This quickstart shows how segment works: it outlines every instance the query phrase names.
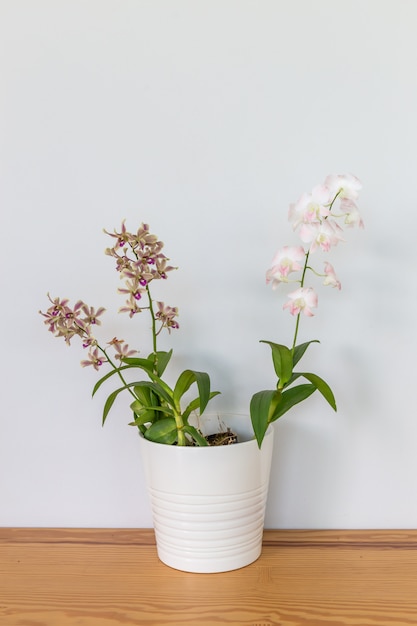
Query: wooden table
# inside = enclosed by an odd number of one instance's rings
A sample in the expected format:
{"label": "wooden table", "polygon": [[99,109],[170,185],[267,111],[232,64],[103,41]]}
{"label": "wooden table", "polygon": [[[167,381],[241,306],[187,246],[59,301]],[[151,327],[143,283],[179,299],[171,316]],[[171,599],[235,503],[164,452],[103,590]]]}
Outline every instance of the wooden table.
{"label": "wooden table", "polygon": [[204,626],[224,624],[230,626],[409,626],[417,624],[417,531],[265,531],[263,554],[257,562],[241,570],[218,574],[192,574],[172,570],[158,561],[152,531],[124,529],[0,529],[0,626]]}

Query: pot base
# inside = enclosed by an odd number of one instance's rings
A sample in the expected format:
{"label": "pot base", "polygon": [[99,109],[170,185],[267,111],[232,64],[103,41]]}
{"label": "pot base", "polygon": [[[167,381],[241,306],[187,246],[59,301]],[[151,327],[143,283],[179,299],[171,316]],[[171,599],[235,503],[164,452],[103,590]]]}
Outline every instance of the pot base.
{"label": "pot base", "polygon": [[234,570],[246,566],[258,558],[261,552],[266,495],[266,485],[259,488],[239,494],[201,496],[196,494],[188,496],[160,493],[150,490],[158,554],[161,561],[173,568],[196,573],[209,573]]}

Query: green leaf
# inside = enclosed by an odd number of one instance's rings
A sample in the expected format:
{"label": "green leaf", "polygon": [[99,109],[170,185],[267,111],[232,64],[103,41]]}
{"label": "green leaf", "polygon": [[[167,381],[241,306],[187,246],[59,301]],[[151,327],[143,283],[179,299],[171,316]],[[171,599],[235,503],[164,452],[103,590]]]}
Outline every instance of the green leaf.
{"label": "green leaf", "polygon": [[[104,382],[114,375],[126,370],[130,369],[137,368],[144,370],[148,375],[152,375],[153,371],[154,363],[152,359],[132,358],[123,358],[122,362],[126,364],[118,368],[114,368],[96,382],[92,392],[93,397]],[[170,354],[168,353],[161,353],[164,354]]]}
{"label": "green leaf", "polygon": [[[200,403],[199,410],[201,415],[204,411],[208,403],[212,396],[210,392],[210,379],[208,373],[194,371],[198,388]],[[221,392],[215,392],[215,395],[219,395]]]}
{"label": "green leaf", "polygon": [[154,366],[153,360],[149,358],[145,359],[136,357],[126,357],[121,360],[130,368],[139,368],[144,370],[147,372],[153,372],[153,364]]}
{"label": "green leaf", "polygon": [[165,418],[153,423],[145,432],[145,438],[152,441],[165,444],[172,445],[177,439],[177,428],[176,423],[174,418]]}
{"label": "green leaf", "polygon": [[184,432],[185,432],[192,436],[192,437],[197,444],[202,447],[208,446],[208,442],[207,441],[196,428],[190,425],[187,425],[183,427]]}
{"label": "green leaf", "polygon": [[157,395],[153,389],[147,386],[142,385],[134,387],[134,392],[137,398],[142,405],[148,408],[155,408],[160,407],[162,402],[161,398]]}
{"label": "green leaf", "polygon": [[173,398],[177,409],[180,410],[180,400],[182,396],[196,380],[195,373],[191,370],[184,370],[180,375],[175,385],[173,393]]}
{"label": "green leaf", "polygon": [[[129,423],[128,425],[133,425],[137,426],[144,425],[147,423],[152,422],[154,418],[154,412],[152,411],[142,409],[138,411],[137,410],[133,412],[136,417],[134,421]],[[132,408],[135,403],[132,403],[131,408]]]}
{"label": "green leaf", "polygon": [[134,389],[142,387],[147,388],[153,391],[161,400],[165,400],[169,405],[173,406],[173,399],[172,392],[169,387],[165,384],[159,384],[163,381],[156,382],[148,381],[140,381],[131,384],[130,386],[134,385]]}
{"label": "green leaf", "polygon": [[[182,415],[183,419],[186,421],[192,412],[197,410],[200,406],[200,397],[197,397],[189,403],[189,404],[183,412]],[[218,391],[210,392],[209,399],[210,400],[214,397],[220,394],[219,390]],[[200,411],[201,415],[202,411]]]}
{"label": "green leaf", "polygon": [[150,372],[148,374],[150,379],[165,391],[166,394],[173,398],[173,391],[160,377]]}
{"label": "green leaf", "polygon": [[295,346],[293,353],[293,367],[298,363],[311,343],[321,343],[317,340],[312,340],[305,343]]}
{"label": "green leaf", "polygon": [[102,425],[105,425],[104,424],[109,412],[111,409],[119,393],[125,389],[125,387],[121,387],[110,394],[106,400],[105,404],[104,405],[102,419]]}
{"label": "green leaf", "polygon": [[271,417],[270,421],[274,421],[286,413],[290,409],[297,404],[305,400],[316,390],[316,386],[313,384],[302,384],[287,390],[282,393],[281,400],[279,404]]}
{"label": "green leaf", "polygon": [[171,358],[173,350],[168,351],[170,352],[159,351],[150,354],[147,359],[127,357],[121,360],[130,367],[134,367],[142,369],[149,373],[155,374],[155,368],[157,377],[162,376]]}
{"label": "green leaf", "polygon": [[334,410],[337,411],[336,401],[333,393],[331,389],[327,383],[323,379],[317,375],[310,373],[302,373],[298,374],[310,381],[323,396]]}
{"label": "green leaf", "polygon": [[255,393],[253,396],[250,403],[250,412],[253,430],[258,443],[258,447],[260,448],[270,421],[270,410],[272,403],[279,402],[279,396],[282,395],[275,390],[265,390]]}
{"label": "green leaf", "polygon": [[281,387],[285,385],[291,378],[293,365],[293,356],[291,350],[287,347],[283,345],[268,341],[261,341],[262,343],[266,343],[271,346],[274,369],[281,383]]}
{"label": "green leaf", "polygon": [[138,400],[136,400],[131,403],[130,408],[133,412],[137,414],[141,413],[144,409],[144,406],[142,402]]}
{"label": "green leaf", "polygon": [[132,382],[125,385],[119,388],[110,394],[105,402],[103,410],[102,422],[103,426],[107,417],[113,405],[115,400],[120,393],[125,390],[132,387],[146,387],[154,391],[159,397],[164,399],[168,404],[172,405],[172,399],[170,395],[166,393],[165,389],[156,383],[149,381],[140,381],[138,382]]}
{"label": "green leaf", "polygon": [[153,355],[154,359],[154,366],[156,364],[156,372],[159,377],[162,376],[170,360],[173,352],[172,349],[168,352],[162,351],[158,351],[148,356],[149,360]]}
{"label": "green leaf", "polygon": [[134,401],[130,406],[131,410],[138,416],[145,412],[147,413],[149,417],[148,421],[152,422],[156,419],[160,419],[160,415],[159,417],[157,413],[161,413],[164,418],[165,415],[169,416],[173,416],[174,414],[173,410],[169,407],[165,405],[161,406],[153,406],[155,405],[145,406],[138,401]]}
{"label": "green leaf", "polygon": [[197,384],[199,396],[199,402],[200,414],[202,414],[206,407],[210,399],[210,379],[208,374],[204,372],[200,372],[192,370],[185,370],[179,377],[175,386],[173,394],[174,403],[178,411],[180,408],[180,399],[195,381]]}
{"label": "green leaf", "polygon": [[97,391],[105,381],[115,374],[117,374],[122,371],[131,368],[129,367],[131,366],[127,365],[119,368],[114,369],[109,372],[104,376],[97,381],[93,388],[92,395],[93,397]]}
{"label": "green leaf", "polygon": [[157,407],[159,404],[158,399],[154,393],[149,387],[141,386],[137,386],[133,389],[138,401],[144,406],[156,405]]}

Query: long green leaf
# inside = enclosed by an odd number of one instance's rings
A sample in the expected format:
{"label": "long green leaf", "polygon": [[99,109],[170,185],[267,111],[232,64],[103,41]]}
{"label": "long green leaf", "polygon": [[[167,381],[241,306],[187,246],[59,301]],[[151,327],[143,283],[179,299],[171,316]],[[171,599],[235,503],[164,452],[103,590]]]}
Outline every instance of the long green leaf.
{"label": "long green leaf", "polygon": [[[131,406],[132,410],[139,415],[138,409],[146,409],[149,419],[146,421],[152,422],[162,417],[158,411],[161,409],[161,399],[151,388],[143,386],[135,386],[133,390],[137,399]],[[164,403],[164,409],[167,409],[166,403]]]}
{"label": "long green leaf", "polygon": [[[148,423],[153,421],[154,415],[154,411],[144,410],[146,409],[142,409],[139,411],[134,411],[134,415],[136,416],[134,421],[129,423],[128,425],[133,425],[137,426],[144,425]],[[132,404],[131,407],[132,409]]]}
{"label": "long green leaf", "polygon": [[[114,375],[128,369],[140,368],[153,378],[155,378],[155,375],[153,371],[155,360],[155,354],[151,354],[147,359],[126,357],[122,359],[122,362],[126,364],[118,368],[113,369],[97,381],[93,388],[92,395],[93,397],[104,382]],[[157,371],[156,382],[162,382],[159,378],[164,371],[172,355],[172,350],[168,352],[157,352]]]}
{"label": "long green leaf", "polygon": [[334,410],[337,411],[336,401],[333,392],[329,386],[322,378],[315,374],[309,373],[300,373],[300,375],[310,381],[323,396]]}
{"label": "long green leaf", "polygon": [[210,379],[208,374],[204,372],[200,372],[192,370],[185,370],[179,377],[174,388],[173,397],[177,410],[180,410],[180,399],[195,381],[197,384],[200,403],[199,401],[200,414],[202,414],[206,407],[210,399]]}
{"label": "long green leaf", "polygon": [[111,409],[117,397],[126,387],[121,387],[110,394],[106,400],[103,409],[102,421],[102,425],[105,425],[104,424],[109,412]]}
{"label": "long green leaf", "polygon": [[162,443],[166,444],[171,445],[177,440],[177,428],[176,423],[174,418],[165,418],[152,424],[145,432],[145,438],[158,443]]}
{"label": "long green leaf", "polygon": [[168,385],[168,384],[155,374],[151,372],[148,372],[148,375],[151,380],[164,390],[166,394],[173,398],[173,391]]}
{"label": "long green leaf", "polygon": [[293,365],[293,356],[291,350],[287,347],[283,345],[268,341],[261,341],[262,343],[266,343],[272,348],[272,356],[275,371],[283,387],[291,377]]}
{"label": "long green leaf", "polygon": [[[172,392],[167,385],[161,385],[160,382],[146,381],[140,381],[133,383],[134,387],[144,387],[149,389],[153,391],[160,398],[166,401],[169,405],[173,406],[174,403],[173,400]],[[132,387],[132,384],[128,385]]]}
{"label": "long green leaf", "polygon": [[[154,402],[157,402],[157,398],[149,387],[140,386],[136,386],[133,390],[137,398],[137,401],[141,403],[144,406],[149,406],[154,404]],[[155,405],[158,406],[158,404]]]}
{"label": "long green leaf", "polygon": [[[207,373],[203,372],[194,371],[198,388],[200,401],[200,408],[199,406],[200,415],[203,413],[211,397],[210,388],[210,378]],[[220,392],[215,392],[216,395],[220,394]]]}
{"label": "long green leaf", "polygon": [[208,442],[207,441],[196,428],[190,425],[187,425],[183,427],[183,429],[187,434],[191,435],[194,440],[199,446],[204,447],[208,446]]}
{"label": "long green leaf", "polygon": [[162,376],[172,356],[173,351],[172,349],[168,352],[162,351],[158,351],[152,355],[147,358],[151,358],[151,356],[154,356],[154,365],[156,361],[156,372],[159,377]]}
{"label": "long green leaf", "polygon": [[[192,412],[197,410],[200,406],[200,397],[197,397],[189,403],[189,404],[184,411],[183,410],[182,416],[185,422],[187,420]],[[218,391],[210,392],[209,399],[210,400],[214,397],[220,394],[219,390]],[[200,410],[200,414],[202,413]]]}
{"label": "long green leaf", "polygon": [[295,405],[305,400],[316,390],[316,386],[313,384],[302,384],[287,390],[282,393],[281,401],[271,417],[271,421],[275,421]]}
{"label": "long green leaf", "polygon": [[163,406],[153,406],[155,405],[145,406],[137,401],[133,401],[130,406],[131,410],[137,415],[141,415],[146,412],[148,416],[147,421],[152,422],[156,419],[154,418],[160,419],[161,416],[158,416],[158,412],[162,414],[162,416],[169,415],[174,415],[174,411],[169,407],[165,405]]}
{"label": "long green leaf", "polygon": [[317,340],[313,340],[306,342],[297,346],[295,346],[293,354],[293,367],[298,363],[311,343],[321,343]]}
{"label": "long green leaf", "polygon": [[162,351],[158,351],[149,355],[147,359],[145,359],[134,357],[127,357],[123,359],[123,362],[129,365],[129,367],[134,367],[142,369],[149,373],[149,372],[155,374],[155,366],[156,368],[156,374],[159,378],[163,374],[171,358],[173,350],[168,351],[170,352]]}
{"label": "long green leaf", "polygon": [[129,366],[131,368],[139,368],[146,371],[153,371],[153,363],[152,359],[148,358],[147,359],[135,357],[126,357],[122,359],[122,362]]}
{"label": "long green leaf", "polygon": [[150,381],[137,381],[135,382],[127,383],[127,384],[117,389],[109,395],[104,405],[103,412],[102,421],[103,426],[109,412],[111,409],[117,396],[123,391],[129,388],[135,387],[139,387],[143,386],[151,389],[160,397],[164,399],[167,403],[172,405],[173,401],[171,396],[158,384]]}
{"label": "long green leaf", "polygon": [[190,387],[196,380],[195,373],[191,370],[184,370],[180,375],[175,385],[173,393],[173,397],[177,410],[180,410],[180,400],[183,395]]}
{"label": "long green leaf", "polygon": [[270,408],[272,403],[277,400],[277,390],[264,390],[254,394],[250,403],[250,412],[253,430],[258,443],[258,447],[260,448],[270,420]]}
{"label": "long green leaf", "polygon": [[[153,371],[154,367],[154,356],[152,353],[148,359],[144,359],[127,357],[123,359],[123,362],[127,364],[122,369],[129,369],[138,368],[144,370],[152,381],[156,383],[165,390],[167,394],[171,395],[172,391],[168,385]],[[167,364],[173,351],[167,353],[163,352],[155,354],[161,354],[162,365]],[[101,384],[108,377],[118,371],[116,370],[107,374],[99,383]]]}
{"label": "long green leaf", "polygon": [[109,379],[112,376],[119,373],[120,372],[127,369],[131,369],[129,365],[127,365],[112,370],[110,371],[105,375],[97,381],[93,388],[92,395],[93,397],[97,391],[105,381]]}
{"label": "long green leaf", "polygon": [[93,388],[92,395],[93,397],[97,391],[105,381],[116,374],[129,369],[139,368],[146,372],[148,375],[153,373],[153,361],[149,359],[136,358],[132,358],[123,358],[122,362],[126,364],[118,368],[113,369],[97,381]]}

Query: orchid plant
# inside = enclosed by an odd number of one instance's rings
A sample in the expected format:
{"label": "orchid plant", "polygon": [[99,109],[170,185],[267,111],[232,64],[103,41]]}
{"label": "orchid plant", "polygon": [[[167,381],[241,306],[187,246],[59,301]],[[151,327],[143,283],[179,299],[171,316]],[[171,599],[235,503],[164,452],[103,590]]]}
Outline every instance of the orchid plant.
{"label": "orchid plant", "polygon": [[[96,336],[96,327],[101,324],[100,316],[106,311],[103,307],[96,309],[79,300],[72,308],[67,299],[51,298],[48,293],[50,305],[46,312],[40,311],[49,330],[57,337],[62,337],[69,346],[73,337],[79,337],[88,356],[80,362],[83,367],[91,366],[98,371],[107,366],[108,370],[97,382],[93,389],[93,397],[101,386],[115,376],[120,384],[108,397],[104,405],[102,419],[103,425],[117,397],[123,392],[130,394],[133,419],[130,425],[137,427],[144,437],[156,443],[207,446],[209,441],[189,421],[192,414],[197,411],[202,414],[211,398],[220,392],[210,390],[210,379],[207,373],[188,369],[182,372],[173,386],[168,385],[162,377],[171,358],[172,351],[159,351],[157,345],[158,337],[163,330],[170,332],[179,328],[177,307],[171,307],[160,301],[154,301],[151,294],[152,283],[156,280],[166,280],[169,273],[176,268],[168,264],[169,260],[162,251],[164,245],[155,234],[151,233],[148,225],[142,223],[136,233],[127,232],[124,221],[119,232],[107,233],[113,240],[113,245],[104,252],[115,260],[116,269],[124,285],[117,291],[126,297],[125,305],[118,310],[132,318],[145,311],[150,315],[153,351],[145,358],[139,358],[124,340],[115,337],[103,345]],[[145,380],[129,382],[126,375],[130,370],[139,370],[146,374]],[[184,402],[184,395],[195,383],[198,395],[189,402]]]}
{"label": "orchid plant", "polygon": [[[311,256],[319,250],[327,253],[343,239],[343,227],[364,226],[356,202],[362,185],[354,175],[331,175],[309,193],[304,193],[295,204],[290,205],[289,218],[303,245],[286,246],[278,250],[266,275],[266,281],[275,289],[284,284],[295,283],[298,287],[289,293],[287,302],[282,307],[296,318],[293,341],[290,347],[270,341],[262,341],[270,346],[275,373],[278,378],[275,389],[259,391],[253,395],[250,405],[252,425],[260,448],[269,424],[275,421],[297,404],[305,400],[313,393],[318,390],[334,410],[337,410],[334,394],[328,384],[318,375],[307,372],[296,372],[294,369],[310,345],[319,341],[313,340],[297,345],[298,334],[301,316],[311,317],[318,303],[317,293],[308,281],[311,275],[322,278],[324,286],[331,286],[340,290],[341,284],[332,265],[328,261],[324,262],[323,272],[317,271],[311,264]],[[307,382],[293,386],[300,378],[304,378]],[[294,273],[296,278],[290,278]]]}
{"label": "orchid plant", "polygon": [[[104,423],[119,394],[126,392],[131,396],[132,426],[137,427],[144,437],[152,441],[165,444],[207,446],[209,441],[189,420],[196,411],[202,414],[211,399],[220,393],[212,390],[208,373],[187,369],[181,373],[174,385],[170,386],[163,378],[173,352],[158,350],[158,337],[163,330],[170,332],[178,329],[178,309],[152,299],[151,288],[154,280],[165,280],[174,268],[162,251],[164,244],[143,222],[135,233],[128,232],[123,221],[120,231],[104,232],[113,239],[113,245],[104,252],[115,260],[116,269],[124,285],[117,290],[127,299],[119,311],[133,318],[145,311],[151,316],[152,352],[145,358],[138,357],[125,341],[116,337],[104,344],[96,337],[96,329],[101,323],[100,318],[106,309],[101,306],[97,310],[79,299],[72,308],[67,299],[49,297],[50,305],[46,312],[40,312],[49,331],[70,345],[73,338],[78,336],[87,355],[81,362],[82,367],[92,366],[97,371],[107,368],[106,373],[94,384],[93,395],[110,379],[117,378],[120,384],[107,398],[104,405],[102,419]],[[318,303],[318,296],[307,280],[312,275],[323,278],[323,284],[340,290],[341,285],[332,265],[326,260],[321,273],[312,266],[311,257],[319,250],[327,253],[342,240],[343,227],[364,226],[356,202],[361,186],[359,180],[351,175],[328,176],[328,178],[309,193],[303,194],[296,204],[290,205],[289,218],[303,245],[286,246],[278,250],[266,275],[266,281],[275,289],[284,284],[297,283],[297,288],[288,294],[288,300],[283,306],[295,319],[294,338],[290,347],[270,341],[262,341],[270,346],[275,373],[278,380],[274,389],[260,391],[254,394],[250,403],[250,412],[255,437],[260,447],[270,424],[318,390],[335,411],[336,405],[334,395],[328,384],[316,374],[294,370],[309,346],[317,339],[297,344],[301,314],[311,318]],[[145,379],[131,382],[127,377],[132,370],[146,374]],[[198,395],[189,402],[183,397],[194,384]],[[303,377],[307,382],[293,384]]]}

